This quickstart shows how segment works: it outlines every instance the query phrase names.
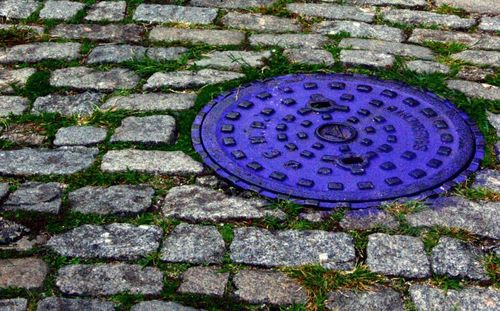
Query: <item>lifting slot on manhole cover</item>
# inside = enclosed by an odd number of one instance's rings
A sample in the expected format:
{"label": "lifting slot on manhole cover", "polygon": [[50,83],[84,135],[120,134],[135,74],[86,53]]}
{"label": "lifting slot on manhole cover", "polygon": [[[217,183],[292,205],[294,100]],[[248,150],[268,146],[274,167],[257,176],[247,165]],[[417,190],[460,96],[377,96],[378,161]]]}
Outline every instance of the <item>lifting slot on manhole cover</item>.
{"label": "lifting slot on manhole cover", "polygon": [[385,81],[358,75],[328,74],[297,74],[277,77],[249,84],[224,94],[205,106],[194,122],[192,132],[194,147],[208,165],[220,175],[242,188],[252,190],[270,198],[286,198],[301,204],[310,204],[326,208],[342,207],[365,208],[400,199],[419,199],[435,195],[447,190],[456,183],[464,181],[469,174],[477,169],[484,154],[484,141],[474,122],[450,103],[432,94],[423,92],[397,82]]}

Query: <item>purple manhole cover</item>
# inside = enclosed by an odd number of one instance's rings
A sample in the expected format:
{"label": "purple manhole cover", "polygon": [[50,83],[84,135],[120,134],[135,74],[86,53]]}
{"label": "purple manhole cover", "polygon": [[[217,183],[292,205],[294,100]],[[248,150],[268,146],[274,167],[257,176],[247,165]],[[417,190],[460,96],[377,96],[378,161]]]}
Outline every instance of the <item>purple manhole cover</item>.
{"label": "purple manhole cover", "polygon": [[271,198],[288,199],[301,204],[330,208],[342,206],[356,208],[370,207],[401,198],[420,199],[440,193],[465,180],[468,175],[478,168],[484,154],[484,140],[473,122],[448,101],[397,82],[383,81],[364,76],[335,74],[301,74],[283,76],[248,84],[223,94],[204,107],[193,124],[192,135],[194,146],[209,167],[239,187],[252,190]]}

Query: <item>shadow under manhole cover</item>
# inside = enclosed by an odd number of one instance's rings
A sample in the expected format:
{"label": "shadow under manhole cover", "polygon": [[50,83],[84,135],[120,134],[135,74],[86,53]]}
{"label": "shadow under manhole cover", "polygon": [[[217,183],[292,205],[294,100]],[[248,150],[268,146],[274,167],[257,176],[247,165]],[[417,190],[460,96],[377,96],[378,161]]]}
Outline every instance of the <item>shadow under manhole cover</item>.
{"label": "shadow under manhole cover", "polygon": [[192,139],[196,150],[216,173],[242,188],[252,190],[270,198],[287,199],[297,203],[327,208],[340,207],[365,208],[400,199],[420,199],[438,194],[465,180],[468,175],[478,168],[484,154],[484,141],[474,122],[449,102],[398,82],[384,81],[364,76],[335,74],[302,74],[283,76],[248,84],[223,94],[204,107],[193,124]]}

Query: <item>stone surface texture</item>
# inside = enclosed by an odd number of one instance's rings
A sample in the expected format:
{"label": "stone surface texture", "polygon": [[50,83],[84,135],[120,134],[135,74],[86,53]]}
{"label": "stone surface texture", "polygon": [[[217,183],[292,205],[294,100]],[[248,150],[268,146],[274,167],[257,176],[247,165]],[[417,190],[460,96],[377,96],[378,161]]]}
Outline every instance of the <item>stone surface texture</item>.
{"label": "stone surface texture", "polygon": [[[500,192],[500,172],[497,170],[485,169],[487,170],[482,170],[477,173],[476,176],[475,180],[472,186],[475,187],[479,187],[489,189],[496,192]],[[496,128],[500,129],[500,127]]]}
{"label": "stone surface texture", "polygon": [[31,182],[20,185],[18,189],[12,193],[4,203],[0,207],[1,210],[8,211],[21,211],[40,212],[58,214],[61,207],[64,185],[57,183],[46,183]]}
{"label": "stone surface texture", "polygon": [[40,43],[34,43],[18,45],[4,50],[0,50],[0,64],[6,64],[22,62],[34,63],[45,60],[52,60],[69,61],[77,59],[80,57],[80,53],[81,43],[64,43],[42,42]]}
{"label": "stone surface texture", "polygon": [[37,307],[37,311],[78,311],[82,310],[99,311],[114,311],[116,307],[114,303],[109,302],[98,299],[73,299],[57,297],[50,297],[42,300],[38,303]]}
{"label": "stone surface texture", "polygon": [[66,87],[78,90],[94,90],[106,92],[110,92],[119,89],[131,89],[135,87],[139,81],[139,77],[135,73],[130,70],[121,68],[114,68],[107,71],[98,71],[92,68],[84,67],[74,67],[72,68],[68,68],[55,70],[52,75],[50,81],[51,85],[57,87]]}
{"label": "stone surface texture", "polygon": [[133,94],[129,96],[118,96],[112,97],[101,106],[101,109],[126,110],[141,111],[162,111],[166,110],[175,111],[184,110],[194,107],[195,95],[188,93],[171,93],[167,94],[159,93],[147,93],[145,94]]}
{"label": "stone surface texture", "polygon": [[6,259],[0,259],[0,289],[4,289],[10,287],[15,288],[34,289],[38,289],[42,287],[46,276],[49,271],[47,264],[41,259],[33,257],[27,257],[29,258]]}
{"label": "stone surface texture", "polygon": [[151,91],[166,87],[174,89],[181,89],[196,88],[211,84],[216,84],[241,78],[245,76],[240,73],[210,69],[203,69],[197,72],[193,71],[180,71],[168,73],[156,73],[148,79],[147,82],[142,89]]}
{"label": "stone surface texture", "polygon": [[48,113],[58,113],[67,116],[73,115],[86,116],[91,115],[95,109],[99,106],[103,97],[100,93],[92,92],[85,92],[80,94],[70,95],[62,95],[52,94],[42,97],[38,97],[33,104],[32,112],[33,114]]}
{"label": "stone surface texture", "polygon": [[236,51],[216,51],[203,55],[205,57],[192,63],[200,67],[207,67],[215,69],[237,71],[241,71],[242,67],[264,67],[264,60],[271,57],[271,51],[258,52]]}
{"label": "stone surface texture", "polygon": [[205,8],[189,7],[174,5],[146,4],[142,4],[137,7],[133,17],[135,21],[162,23],[180,23],[203,24],[209,24],[214,21],[217,15],[217,9]]}
{"label": "stone surface texture", "polygon": [[110,142],[128,142],[150,144],[158,144],[162,143],[167,144],[172,144],[175,140],[176,134],[175,120],[172,116],[164,115],[154,115],[156,116],[136,117],[128,117],[123,120],[121,126],[117,128],[111,137]]}
{"label": "stone surface texture", "polygon": [[10,115],[20,115],[28,109],[29,103],[28,99],[18,96],[0,96],[0,117],[7,117]]}
{"label": "stone surface texture", "polygon": [[0,94],[13,94],[14,92],[13,85],[17,87],[22,88],[27,84],[28,78],[32,76],[37,70],[33,68],[24,68],[22,69],[12,70],[4,69],[0,69]]}
{"label": "stone surface texture", "polygon": [[380,287],[372,288],[363,291],[355,290],[340,290],[329,293],[325,305],[328,310],[343,311],[371,310],[384,311],[403,311],[404,307],[403,300],[400,294],[393,289],[379,286]]}
{"label": "stone surface texture", "polygon": [[151,301],[144,301],[132,306],[131,311],[196,311],[201,309],[198,309],[182,305],[178,303],[169,301],[169,302],[162,301],[158,300],[153,300]]}
{"label": "stone surface texture", "polygon": [[14,298],[10,299],[4,299],[0,300],[0,310],[3,311],[26,311],[27,309],[28,304],[28,300],[24,298]]}
{"label": "stone surface texture", "polygon": [[229,273],[225,272],[219,272],[217,267],[202,267],[198,266],[196,267],[192,267],[182,274],[182,282],[178,290],[179,293],[199,294],[216,297],[222,297],[224,293],[229,276]]}
{"label": "stone surface texture", "polygon": [[61,128],[57,131],[54,142],[54,145],[59,146],[88,146],[95,145],[101,143],[105,140],[108,131],[104,128],[88,126],[73,126],[71,127]]}
{"label": "stone surface texture", "polygon": [[143,40],[142,36],[145,30],[143,26],[131,24],[123,25],[108,24],[110,25],[88,24],[59,24],[50,31],[50,35],[57,38],[72,39],[87,39],[92,41],[121,43],[128,42],[135,43],[140,42]]}
{"label": "stone surface texture", "polygon": [[264,15],[256,13],[252,14],[244,14],[236,12],[230,12],[224,16],[221,21],[225,26],[233,28],[251,30],[263,32],[272,32],[276,33],[283,32],[297,32],[301,30],[301,25],[292,19],[276,17],[271,15]]}
{"label": "stone surface texture", "polygon": [[45,3],[43,8],[40,12],[39,16],[43,19],[52,19],[63,20],[67,21],[74,17],[78,12],[84,8],[84,4],[79,2],[61,0],[53,1],[55,0],[50,0]]}
{"label": "stone surface texture", "polygon": [[85,20],[94,22],[101,21],[108,21],[112,22],[121,20],[125,17],[126,11],[126,1],[101,1],[103,2],[98,2],[92,5],[87,11],[87,15],[85,16]]}
{"label": "stone surface texture", "polygon": [[185,41],[193,43],[203,43],[211,45],[240,45],[245,39],[245,33],[240,31],[224,30],[192,29],[173,28],[167,27],[159,26],[152,29],[149,35],[149,39],[154,42],[172,42]]}

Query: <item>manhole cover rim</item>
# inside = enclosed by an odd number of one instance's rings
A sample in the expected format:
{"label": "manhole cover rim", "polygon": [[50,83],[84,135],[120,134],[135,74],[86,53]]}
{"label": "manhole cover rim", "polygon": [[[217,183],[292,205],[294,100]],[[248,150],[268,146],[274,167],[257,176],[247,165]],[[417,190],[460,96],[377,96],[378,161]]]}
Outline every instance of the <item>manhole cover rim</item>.
{"label": "manhole cover rim", "polygon": [[[249,190],[272,199],[278,199],[289,200],[295,203],[302,205],[314,206],[322,208],[329,208],[346,207],[356,209],[363,209],[371,207],[377,207],[385,203],[415,200],[431,199],[449,190],[456,185],[463,182],[480,167],[480,163],[484,159],[485,147],[485,141],[475,121],[450,101],[440,97],[430,91],[412,86],[399,81],[389,80],[384,80],[377,77],[357,74],[335,73],[296,73],[259,80],[244,84],[238,87],[222,93],[209,102],[200,110],[193,123],[191,131],[192,142],[195,150],[201,157],[206,165],[215,171],[216,174],[229,181],[233,184],[245,190]],[[370,82],[379,83],[391,83],[407,90],[427,95],[445,105],[450,109],[455,111],[463,120],[470,130],[472,138],[475,144],[475,151],[465,166],[453,177],[440,184],[437,184],[430,189],[425,189],[414,195],[404,196],[387,199],[378,200],[374,199],[362,201],[332,201],[311,199],[278,192],[262,187],[230,173],[213,160],[207,151],[203,143],[202,138],[201,127],[206,116],[217,104],[241,89],[264,83],[276,78],[283,79],[297,77],[297,76],[318,77],[324,76],[333,78],[344,79],[358,79]]]}

